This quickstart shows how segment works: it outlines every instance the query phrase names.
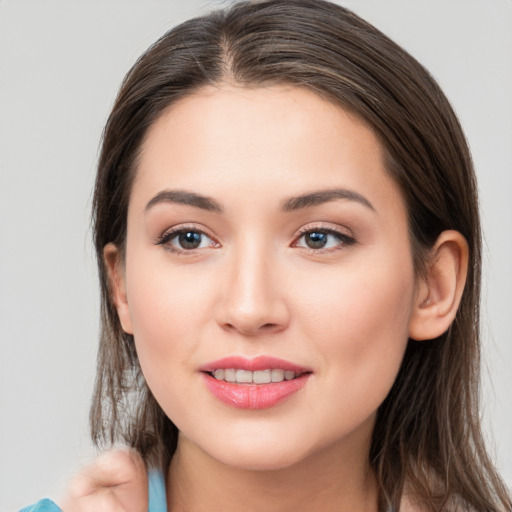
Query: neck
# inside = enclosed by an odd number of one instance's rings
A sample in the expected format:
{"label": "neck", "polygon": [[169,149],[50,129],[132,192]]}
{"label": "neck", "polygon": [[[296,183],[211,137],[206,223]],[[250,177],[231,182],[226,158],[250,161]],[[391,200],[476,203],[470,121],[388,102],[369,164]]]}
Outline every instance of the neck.
{"label": "neck", "polygon": [[246,512],[302,512],[314,510],[329,512],[377,511],[377,484],[368,462],[368,449],[345,448],[347,443],[328,447],[287,468],[272,470],[251,470],[228,466],[214,459],[180,434],[177,450],[172,460],[167,479],[168,505],[169,512],[210,512],[214,510],[238,510]]}

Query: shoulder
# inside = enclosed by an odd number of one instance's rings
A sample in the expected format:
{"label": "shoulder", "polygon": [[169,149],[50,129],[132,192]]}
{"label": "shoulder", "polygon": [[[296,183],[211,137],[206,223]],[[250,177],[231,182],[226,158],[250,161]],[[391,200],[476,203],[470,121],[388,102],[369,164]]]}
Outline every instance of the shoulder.
{"label": "shoulder", "polygon": [[54,502],[47,498],[43,498],[45,499],[40,500],[36,503],[32,505],[25,507],[18,512],[62,512],[59,506]]}

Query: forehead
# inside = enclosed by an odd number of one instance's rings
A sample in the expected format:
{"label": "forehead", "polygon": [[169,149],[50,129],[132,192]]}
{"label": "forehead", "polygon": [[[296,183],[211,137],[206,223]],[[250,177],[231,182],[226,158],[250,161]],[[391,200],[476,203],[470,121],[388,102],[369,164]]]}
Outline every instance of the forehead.
{"label": "forehead", "polygon": [[150,197],[163,188],[181,188],[198,190],[212,196],[238,197],[264,194],[268,198],[275,196],[300,194],[307,190],[334,187],[357,189],[371,195],[378,202],[402,200],[398,188],[385,169],[382,146],[373,131],[355,115],[306,89],[285,85],[257,88],[247,88],[224,85],[206,87],[172,104],[149,129],[143,145],[133,191],[134,196]]}
{"label": "forehead", "polygon": [[372,151],[378,159],[382,148],[372,130],[356,115],[307,89],[289,85],[283,85],[255,88],[226,85],[204,87],[170,105],[150,127],[143,143],[143,155],[161,149],[160,144],[164,139],[168,142],[176,141],[177,145],[194,137],[203,149],[218,148],[230,149],[233,156],[252,147],[271,150],[281,148],[282,152],[293,147],[297,153],[296,143],[307,138],[309,147],[316,147],[324,152],[329,149],[329,143],[334,139],[339,149],[344,149],[356,136],[360,148]]}

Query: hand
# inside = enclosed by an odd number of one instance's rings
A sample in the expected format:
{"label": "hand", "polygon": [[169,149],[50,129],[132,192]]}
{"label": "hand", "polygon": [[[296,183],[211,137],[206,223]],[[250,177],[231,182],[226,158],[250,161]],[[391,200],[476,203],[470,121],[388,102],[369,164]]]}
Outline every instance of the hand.
{"label": "hand", "polygon": [[113,450],[103,454],[91,465],[82,470],[71,482],[60,505],[64,512],[148,512],[148,482],[146,468],[142,459],[136,452],[127,450]]}

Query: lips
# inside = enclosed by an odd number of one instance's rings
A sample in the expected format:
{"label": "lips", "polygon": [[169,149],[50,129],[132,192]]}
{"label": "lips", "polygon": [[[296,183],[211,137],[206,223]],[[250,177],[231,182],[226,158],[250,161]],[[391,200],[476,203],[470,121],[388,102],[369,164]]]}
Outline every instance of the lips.
{"label": "lips", "polygon": [[207,389],[220,401],[237,408],[246,409],[263,409],[272,407],[277,405],[304,387],[312,373],[310,369],[296,365],[288,361],[272,357],[264,356],[250,359],[234,356],[214,361],[201,367]]}

